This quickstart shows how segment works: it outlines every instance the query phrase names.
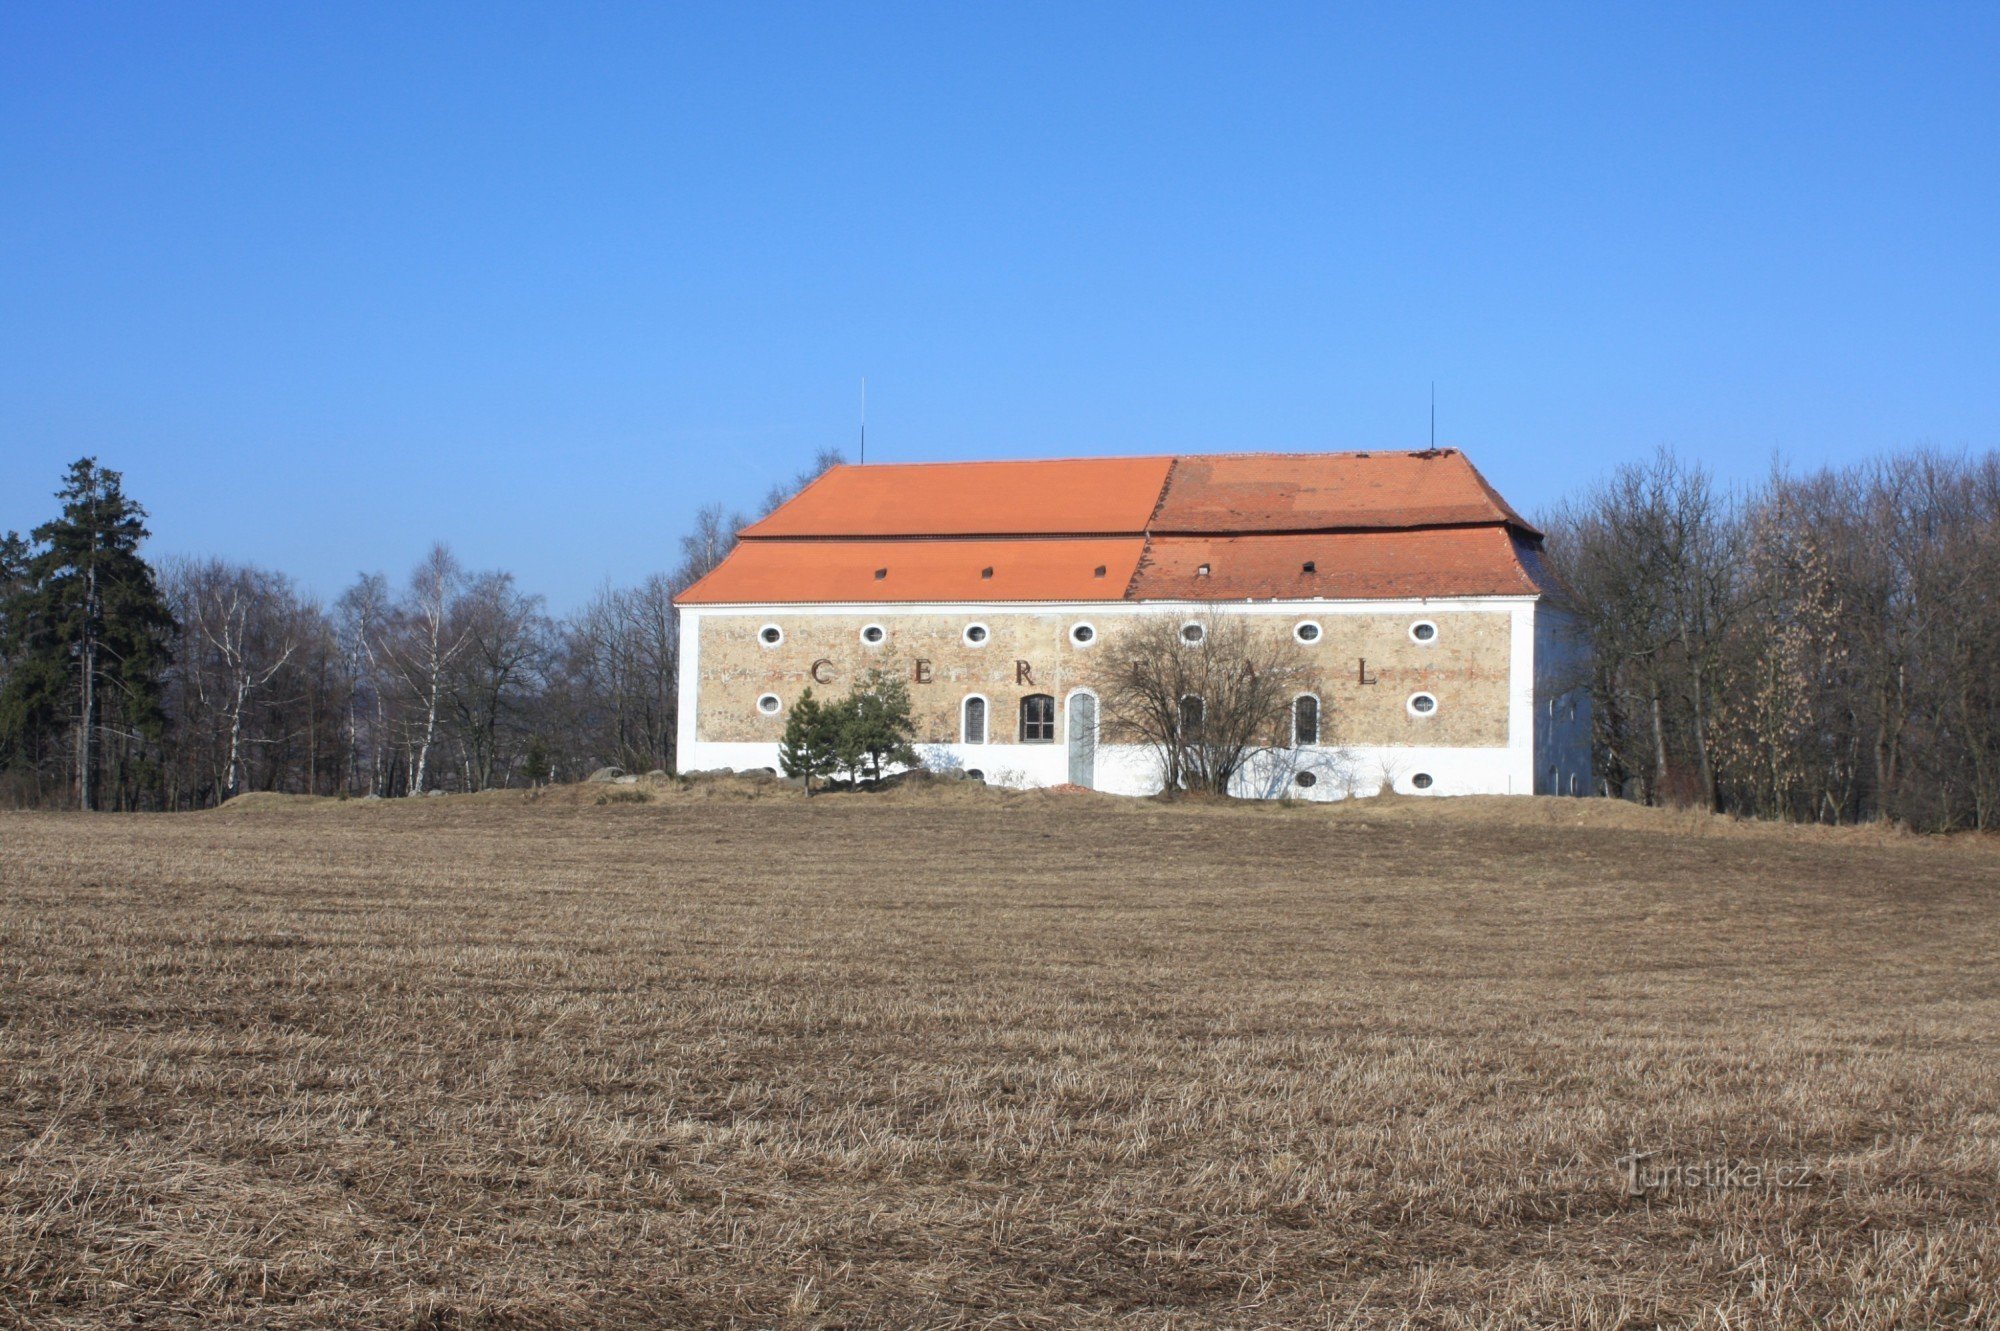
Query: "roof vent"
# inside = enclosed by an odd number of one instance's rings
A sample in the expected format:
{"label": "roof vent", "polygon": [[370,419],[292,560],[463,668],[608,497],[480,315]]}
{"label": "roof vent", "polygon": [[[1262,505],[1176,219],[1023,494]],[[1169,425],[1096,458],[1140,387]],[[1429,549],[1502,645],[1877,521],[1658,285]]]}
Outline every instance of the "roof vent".
{"label": "roof vent", "polygon": [[993,566],[986,566],[981,569],[980,575],[982,579],[992,579],[994,572]]}
{"label": "roof vent", "polygon": [[876,569],[874,574],[875,580],[885,580],[887,576],[888,570],[886,567]]}
{"label": "roof vent", "polygon": [[1311,560],[1303,561],[1302,568],[1302,574],[1312,574],[1316,572],[1316,561]]}
{"label": "roof vent", "polygon": [[1206,563],[1199,565],[1196,571],[1196,576],[1201,577],[1208,577],[1211,573],[1211,566]]}
{"label": "roof vent", "polygon": [[1100,578],[1105,577],[1107,572],[1107,566],[1100,564],[1094,568],[1093,576]]}

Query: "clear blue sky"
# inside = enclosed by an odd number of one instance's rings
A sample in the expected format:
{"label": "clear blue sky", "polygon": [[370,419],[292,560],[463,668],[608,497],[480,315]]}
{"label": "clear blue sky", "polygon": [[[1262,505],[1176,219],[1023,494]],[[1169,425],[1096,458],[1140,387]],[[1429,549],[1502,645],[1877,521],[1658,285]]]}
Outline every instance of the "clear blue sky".
{"label": "clear blue sky", "polygon": [[869,378],[871,460],[1423,445],[1431,380],[1437,380],[1440,442],[1463,446],[1516,505],[1531,509],[1664,442],[1734,477],[1916,444],[1985,450],[2000,440],[2000,5],[1694,6],[798,5],[22,5],[0,9],[0,529],[38,522],[68,460],[98,454],[153,511],[156,553],[207,552],[278,567],[330,596],[362,568],[401,574],[434,538],[570,608],[600,584],[666,566],[692,509],[712,498],[745,505],[824,445],[853,447],[858,379]]}

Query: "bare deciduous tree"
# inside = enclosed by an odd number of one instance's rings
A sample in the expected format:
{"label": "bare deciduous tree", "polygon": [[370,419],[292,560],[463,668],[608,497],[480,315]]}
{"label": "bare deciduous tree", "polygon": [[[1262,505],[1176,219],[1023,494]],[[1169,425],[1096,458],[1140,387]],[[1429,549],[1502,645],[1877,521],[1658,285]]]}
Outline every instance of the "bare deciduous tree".
{"label": "bare deciduous tree", "polygon": [[1288,746],[1293,702],[1312,678],[1309,662],[1289,637],[1243,616],[1158,614],[1141,617],[1119,634],[1101,681],[1107,740],[1145,747],[1156,763],[1164,791],[1187,790],[1227,795],[1253,759]]}
{"label": "bare deciduous tree", "polygon": [[[349,683],[344,707],[347,739],[347,776],[349,788],[375,795],[387,794],[388,718],[388,692],[381,677],[384,637],[393,616],[393,604],[386,577],[378,573],[363,574],[336,602],[335,629],[341,657]],[[365,782],[361,766],[365,756],[367,765]]]}
{"label": "bare deciduous tree", "polygon": [[1780,472],[1741,497],[1717,494],[1701,474],[1669,457],[1629,469],[1548,521],[1550,558],[1573,593],[1596,660],[1592,687],[1599,765],[1614,793],[1635,785],[1653,802],[1684,800],[1757,815],[1834,821],[1899,820],[1923,827],[2000,826],[2000,691],[1992,665],[2000,642],[2000,456],[1967,461],[1918,451],[1855,467],[1798,476]]}
{"label": "bare deciduous tree", "polygon": [[539,692],[552,629],[541,610],[541,599],[517,591],[511,574],[491,572],[471,576],[451,607],[450,636],[463,644],[446,668],[446,690],[465,786],[474,791],[494,786],[497,771],[504,769],[503,741],[509,733],[525,741],[525,718]]}
{"label": "bare deciduous tree", "polygon": [[264,570],[207,560],[169,567],[168,594],[180,624],[183,660],[178,667],[188,680],[196,700],[217,715],[224,738],[221,778],[222,798],[232,797],[244,788],[245,719],[253,699],[290,663],[301,641],[303,610],[287,579]]}
{"label": "bare deciduous tree", "polygon": [[407,743],[412,753],[409,794],[422,794],[426,788],[431,750],[436,742],[448,669],[466,645],[469,631],[454,623],[451,608],[464,575],[456,559],[443,544],[436,544],[413,572],[404,598],[397,607],[383,657],[388,670],[414,705],[415,714]]}

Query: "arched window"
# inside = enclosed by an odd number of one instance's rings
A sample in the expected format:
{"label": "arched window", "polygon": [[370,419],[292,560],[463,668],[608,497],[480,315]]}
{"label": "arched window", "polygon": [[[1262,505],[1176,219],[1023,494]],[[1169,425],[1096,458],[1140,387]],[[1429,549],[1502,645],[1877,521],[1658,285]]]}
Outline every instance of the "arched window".
{"label": "arched window", "polygon": [[1293,740],[1294,746],[1306,746],[1317,745],[1319,741],[1319,700],[1311,695],[1300,695],[1294,700],[1293,711],[1294,732]]}
{"label": "arched window", "polygon": [[984,698],[977,695],[965,698],[963,705],[963,742],[967,744],[984,744],[987,739],[987,704]]}
{"label": "arched window", "polygon": [[1052,743],[1055,739],[1055,726],[1056,710],[1054,697],[1045,693],[1025,696],[1020,702],[1020,741],[1026,743]]}
{"label": "arched window", "polygon": [[1201,740],[1205,713],[1205,705],[1201,696],[1192,694],[1182,696],[1180,703],[1180,725],[1183,737],[1188,740],[1197,742]]}

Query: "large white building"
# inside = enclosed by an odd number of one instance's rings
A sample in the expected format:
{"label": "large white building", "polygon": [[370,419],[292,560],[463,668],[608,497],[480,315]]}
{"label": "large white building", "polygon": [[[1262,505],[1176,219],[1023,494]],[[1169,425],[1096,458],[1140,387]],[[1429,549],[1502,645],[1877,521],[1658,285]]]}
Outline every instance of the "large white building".
{"label": "large white building", "polygon": [[1100,667],[1142,616],[1177,616],[1192,633],[1218,616],[1247,616],[1261,632],[1291,635],[1315,675],[1294,701],[1290,738],[1241,778],[1240,793],[1325,798],[1389,788],[1410,793],[1588,793],[1591,787],[1585,662],[1539,559],[1540,538],[1454,449],[1416,452],[1207,456],[835,467],[770,515],[746,528],[726,561],[679,597],[681,656],[678,751],[681,770],[775,768],[787,710],[804,689],[835,696],[872,668],[895,672],[909,683],[926,759],[1017,786],[1070,783],[1130,794],[1154,792],[1162,780],[1149,750],[1101,740]]}

